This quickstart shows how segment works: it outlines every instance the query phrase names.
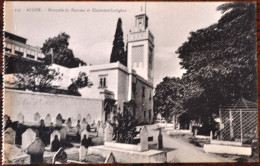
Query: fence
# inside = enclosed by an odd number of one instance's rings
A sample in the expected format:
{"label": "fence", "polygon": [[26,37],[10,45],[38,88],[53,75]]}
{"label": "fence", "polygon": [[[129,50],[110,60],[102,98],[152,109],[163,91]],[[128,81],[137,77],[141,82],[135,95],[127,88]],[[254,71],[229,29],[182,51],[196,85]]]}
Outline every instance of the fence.
{"label": "fence", "polygon": [[258,114],[257,109],[245,109],[247,110],[239,109],[221,109],[220,112],[220,121],[221,119],[220,128],[221,132],[220,133],[220,138],[223,140],[229,140],[242,142],[256,138],[257,138],[258,132],[257,134],[258,120]]}

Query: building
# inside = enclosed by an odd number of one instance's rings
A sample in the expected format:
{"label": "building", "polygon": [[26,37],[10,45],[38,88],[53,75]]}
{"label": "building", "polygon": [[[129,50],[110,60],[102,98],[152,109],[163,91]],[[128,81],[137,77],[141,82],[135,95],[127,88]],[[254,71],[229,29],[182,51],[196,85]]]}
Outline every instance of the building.
{"label": "building", "polygon": [[39,62],[43,62],[45,55],[44,55],[39,47],[32,46],[27,44],[27,39],[24,38],[20,36],[7,32],[5,32],[5,55],[8,56],[17,56],[22,57],[26,59],[35,61]]}
{"label": "building", "polygon": [[[90,88],[86,87],[79,90],[81,97],[63,97],[65,100],[59,99],[64,104],[57,104],[54,106],[49,108],[49,105],[56,104],[52,101],[62,97],[61,95],[56,97],[52,95],[45,95],[40,98],[41,94],[37,93],[38,97],[33,94],[19,92],[22,101],[17,101],[23,108],[22,103],[27,103],[26,110],[15,107],[17,114],[23,112],[27,115],[30,110],[34,113],[45,116],[49,113],[53,117],[60,113],[66,115],[64,118],[78,119],[79,113],[84,116],[87,115],[97,122],[98,121],[107,121],[112,119],[114,112],[131,112],[134,117],[139,119],[143,122],[148,123],[152,123],[154,114],[153,111],[153,85],[154,51],[154,38],[148,27],[148,18],[146,14],[143,14],[135,16],[135,27],[129,32],[127,42],[128,57],[127,61],[128,63],[127,67],[118,62],[100,65],[82,66],[74,68],[68,68],[54,64],[50,67],[57,69],[62,76],[62,80],[53,83],[61,89],[67,89],[71,83],[71,79],[76,78],[80,72],[86,73],[89,79],[93,84]],[[24,50],[20,50],[19,56],[23,56],[26,58],[32,58],[32,56],[27,57],[27,51],[26,40],[23,39]],[[78,105],[74,107],[70,106],[78,100],[80,100],[82,105],[85,102],[81,99],[87,99],[89,104],[87,104],[83,106]],[[9,52],[13,54],[15,49],[14,44],[5,48],[10,48]],[[96,107],[90,104],[95,102],[102,103],[101,106]],[[38,52],[33,54],[34,56],[34,60],[38,61]],[[17,92],[9,91],[10,96]],[[69,102],[72,102],[66,106],[68,107],[63,106]],[[41,109],[43,106],[49,109]],[[42,111],[36,113],[36,109]],[[62,113],[66,108],[66,113]],[[20,100],[18,96],[16,100]],[[34,103],[30,102],[34,99]],[[39,100],[35,101],[37,97]],[[39,102],[36,105],[35,102]],[[68,112],[71,112],[69,116]],[[11,97],[9,97],[11,102]]]}

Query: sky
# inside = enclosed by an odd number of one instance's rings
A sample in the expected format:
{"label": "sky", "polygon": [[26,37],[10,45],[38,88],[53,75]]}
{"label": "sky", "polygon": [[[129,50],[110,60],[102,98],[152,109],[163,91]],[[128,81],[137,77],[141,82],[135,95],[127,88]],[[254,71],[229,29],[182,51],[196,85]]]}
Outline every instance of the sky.
{"label": "sky", "polygon": [[5,30],[28,39],[27,43],[31,45],[41,47],[47,38],[57,36],[59,33],[64,32],[70,35],[69,46],[73,51],[75,56],[92,65],[99,64],[109,63],[110,56],[117,22],[119,16],[122,20],[122,25],[125,43],[129,30],[134,27],[135,16],[144,12],[144,9],[149,19],[149,27],[155,38],[154,63],[154,86],[161,82],[163,78],[167,76],[172,77],[181,77],[185,71],[179,64],[180,60],[175,52],[184,42],[188,40],[190,33],[202,28],[205,28],[217,22],[221,16],[221,12],[215,10],[218,6],[224,2],[146,2],[146,6],[144,2],[6,2],[5,7]]}

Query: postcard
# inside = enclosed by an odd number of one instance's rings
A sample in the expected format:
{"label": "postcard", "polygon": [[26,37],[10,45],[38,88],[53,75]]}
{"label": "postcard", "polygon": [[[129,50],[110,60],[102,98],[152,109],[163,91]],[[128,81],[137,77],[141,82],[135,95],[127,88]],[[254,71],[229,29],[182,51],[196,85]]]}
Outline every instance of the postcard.
{"label": "postcard", "polygon": [[111,163],[189,163],[258,162],[258,129],[256,32],[256,2],[28,2],[17,2],[5,1],[4,6],[4,87],[3,126],[3,164],[62,164]]}

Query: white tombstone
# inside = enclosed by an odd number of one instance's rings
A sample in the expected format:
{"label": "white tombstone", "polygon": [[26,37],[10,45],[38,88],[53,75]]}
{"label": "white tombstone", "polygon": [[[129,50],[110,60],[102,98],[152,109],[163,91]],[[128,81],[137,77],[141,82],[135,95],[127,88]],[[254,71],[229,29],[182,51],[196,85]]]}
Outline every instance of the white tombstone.
{"label": "white tombstone", "polygon": [[56,118],[56,125],[58,126],[62,126],[62,118],[61,114],[58,114]]}
{"label": "white tombstone", "polygon": [[43,143],[39,137],[36,137],[33,141],[27,148],[27,153],[31,155],[38,154],[43,154],[45,149],[45,144]]}
{"label": "white tombstone", "polygon": [[81,123],[81,131],[85,130],[87,125],[86,119],[84,117]]}
{"label": "white tombstone", "polygon": [[8,127],[4,132],[4,143],[13,144],[15,143],[15,138],[16,132],[10,127]]}
{"label": "white tombstone", "polygon": [[81,121],[82,117],[80,113],[79,115],[78,113],[77,120]]}
{"label": "white tombstone", "polygon": [[87,152],[88,150],[85,146],[81,145],[79,149],[79,160],[82,161],[86,159]]}
{"label": "white tombstone", "polygon": [[72,127],[72,123],[71,118],[68,118],[66,122],[67,127],[70,128]]}
{"label": "white tombstone", "polygon": [[17,121],[20,123],[24,123],[24,115],[21,113],[20,112],[17,116]]}
{"label": "white tombstone", "polygon": [[65,141],[66,140],[66,136],[68,132],[67,128],[63,127],[63,128],[59,130],[60,135],[60,139],[61,141]]}
{"label": "white tombstone", "polygon": [[40,114],[37,112],[34,114],[34,121],[36,122],[40,122],[41,118]]}
{"label": "white tombstone", "polygon": [[107,125],[105,129],[105,133],[104,140],[106,142],[111,142],[113,139],[113,128],[108,122]]}
{"label": "white tombstone", "polygon": [[50,114],[47,114],[44,121],[46,126],[50,126],[52,121]]}
{"label": "white tombstone", "polygon": [[140,138],[139,151],[143,152],[141,151],[147,151],[148,149],[148,131],[146,127],[147,126],[143,126],[142,130],[140,132]]}
{"label": "white tombstone", "polygon": [[86,118],[87,123],[89,124],[93,123],[91,121],[91,115],[89,113]]}
{"label": "white tombstone", "polygon": [[22,135],[22,143],[21,147],[22,149],[26,149],[34,140],[36,138],[36,134],[32,129],[28,128]]}
{"label": "white tombstone", "polygon": [[107,157],[105,161],[105,163],[112,163],[110,164],[116,163],[115,158],[112,152],[107,156]]}
{"label": "white tombstone", "polygon": [[81,136],[80,143],[84,137],[85,134],[87,139],[89,138],[89,132],[85,129],[81,132]]}
{"label": "white tombstone", "polygon": [[60,133],[56,130],[54,130],[52,134],[50,136],[50,146],[55,137],[55,135],[57,135],[59,142],[61,139]]}

